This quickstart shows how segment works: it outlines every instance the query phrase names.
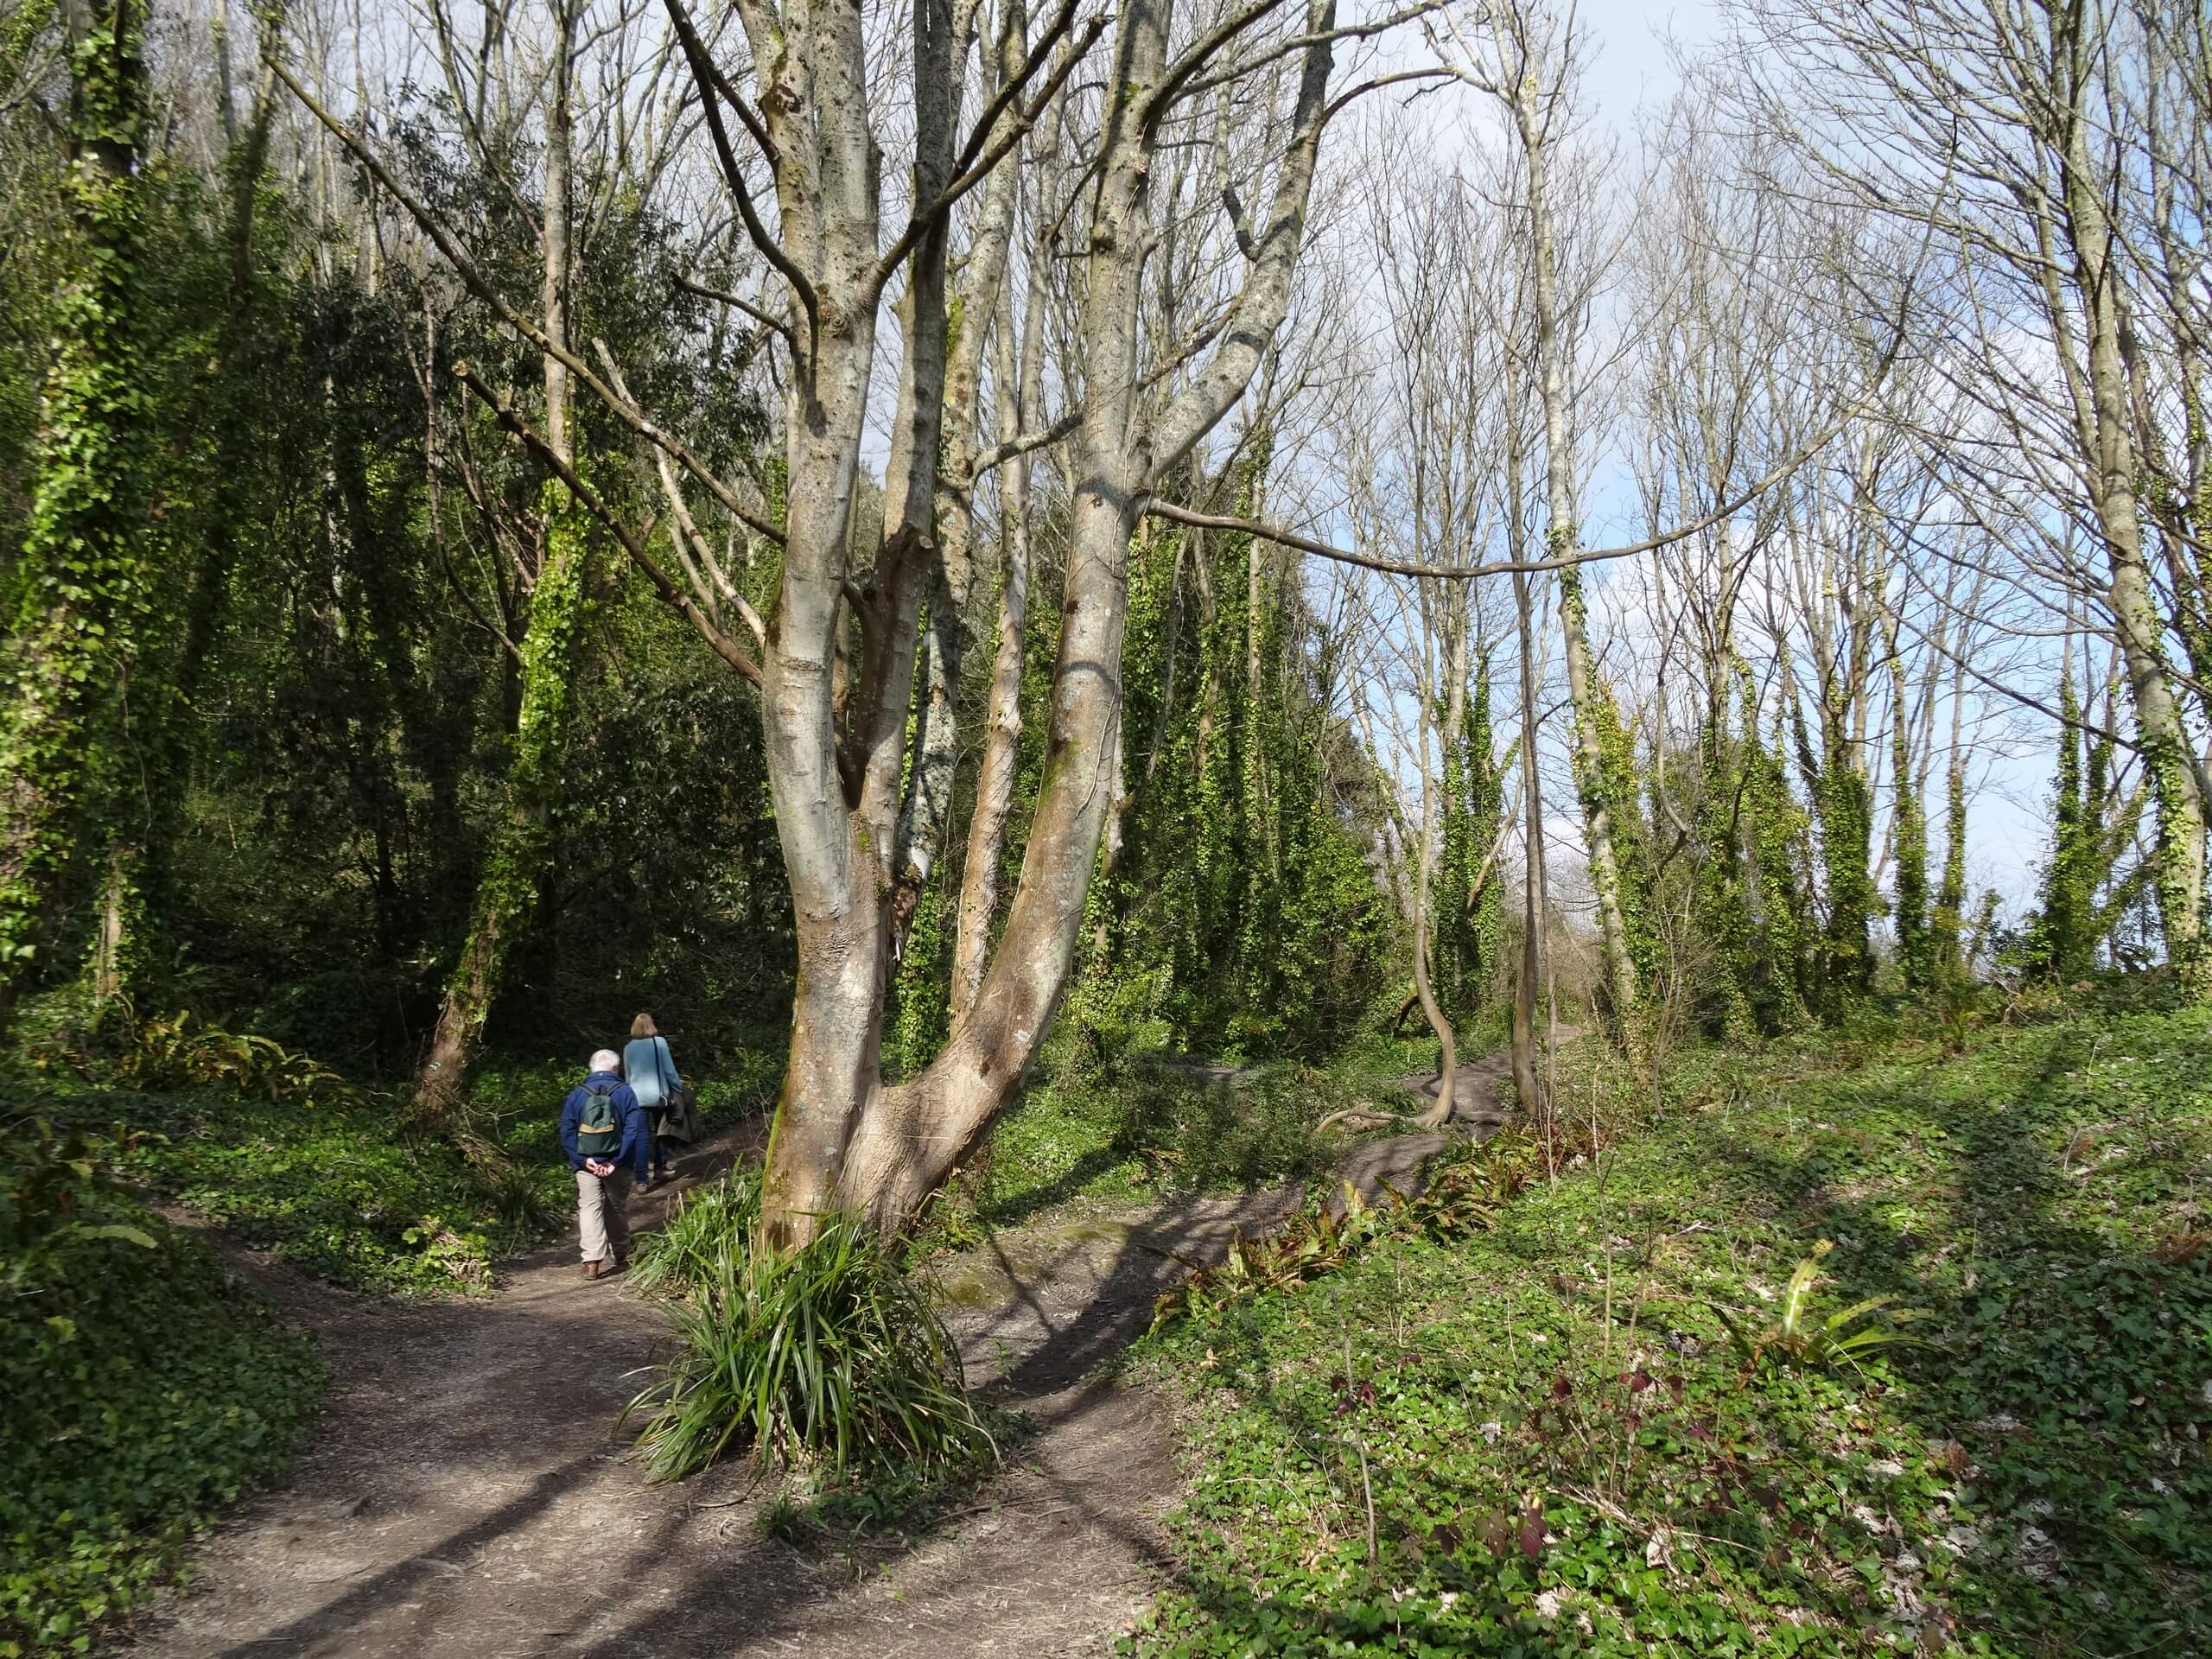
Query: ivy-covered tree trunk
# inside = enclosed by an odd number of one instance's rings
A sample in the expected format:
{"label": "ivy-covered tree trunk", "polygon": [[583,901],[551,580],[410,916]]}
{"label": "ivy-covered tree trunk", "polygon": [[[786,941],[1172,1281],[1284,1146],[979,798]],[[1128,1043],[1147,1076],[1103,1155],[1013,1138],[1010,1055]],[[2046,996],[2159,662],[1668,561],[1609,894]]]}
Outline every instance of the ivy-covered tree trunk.
{"label": "ivy-covered tree trunk", "polygon": [[573,716],[574,663],[588,548],[584,514],[557,482],[544,486],[544,547],[521,652],[522,707],[507,775],[508,802],[479,880],[465,943],[447,986],[429,1053],[417,1076],[416,1096],[420,1108],[435,1116],[454,1106],[516,944],[533,925],[555,844],[555,817],[563,796],[563,770]]}
{"label": "ivy-covered tree trunk", "polygon": [[1827,912],[1820,938],[1819,995],[1822,1008],[1831,1015],[1867,992],[1872,982],[1871,923],[1877,897],[1871,873],[1872,791],[1857,756],[1847,723],[1848,707],[1831,690],[1823,692],[1821,703],[1821,745],[1816,750],[1801,706],[1793,700],[1790,712],[1798,760],[1818,830],[1820,870]]}
{"label": "ivy-covered tree trunk", "polygon": [[[520,654],[520,709],[508,771],[506,810],[493,837],[459,957],[449,976],[430,1046],[416,1077],[416,1106],[434,1121],[448,1114],[456,1103],[515,946],[533,925],[553,854],[572,714],[575,661],[588,547],[586,514],[560,482],[548,480],[541,494],[542,551]],[[568,339],[571,176],[569,119],[570,67],[575,13],[566,0],[559,6],[559,41],[546,121],[543,307],[545,333],[555,346],[565,349]],[[569,370],[555,353],[547,353],[543,368],[546,445],[565,462],[574,460]]]}
{"label": "ivy-covered tree trunk", "polygon": [[[1618,819],[1629,808],[1610,785],[1616,769],[1609,762],[1599,702],[1602,693],[1587,638],[1586,608],[1578,566],[1559,572],[1562,631],[1573,725],[1575,776],[1582,810],[1588,867],[1599,923],[1605,981],[1617,1030],[1631,1053],[1641,1051],[1638,1005],[1643,991],[1629,914],[1636,899],[1625,893],[1616,834]],[[1545,436],[1548,531],[1545,553],[1552,558],[1568,558],[1578,547],[1565,358],[1569,347],[1562,335],[1554,228],[1549,210],[1547,156],[1550,115],[1533,74],[1514,89],[1513,110],[1525,168],[1537,355]]]}
{"label": "ivy-covered tree trunk", "polygon": [[1562,619],[1573,726],[1573,774],[1583,816],[1590,878],[1599,919],[1605,988],[1616,1033],[1632,1058],[1644,1050],[1643,1001],[1651,950],[1649,931],[1649,874],[1637,812],[1637,774],[1632,742],[1622,727],[1613,694],[1596,670],[1587,645],[1586,612],[1578,569],[1561,571]]}
{"label": "ivy-covered tree trunk", "polygon": [[1952,709],[1950,752],[1946,771],[1946,838],[1943,869],[1936,893],[1934,931],[1936,969],[1947,981],[1965,970],[1967,807],[1966,798],[1966,755],[1963,745],[1963,671],[1955,671],[1951,690]]}
{"label": "ivy-covered tree trunk", "polygon": [[[1452,1118],[1455,1103],[1457,1045],[1453,1022],[1435,993],[1431,970],[1434,925],[1435,874],[1440,854],[1440,828],[1426,785],[1413,874],[1413,958],[1414,994],[1436,1037],[1440,1053],[1437,1103],[1417,1120],[1424,1128],[1438,1128]],[[1436,734],[1441,752],[1448,757],[1459,743],[1466,702],[1467,620],[1455,597],[1446,612],[1443,669],[1447,690]]]}
{"label": "ivy-covered tree trunk", "polygon": [[54,887],[75,842],[76,816],[92,773],[96,718],[142,642],[137,636],[145,608],[145,392],[141,383],[142,192],[137,168],[147,118],[147,85],[137,15],[128,4],[70,0],[64,12],[70,74],[63,182],[73,225],[69,278],[54,303],[54,366],[44,397],[35,491],[21,564],[21,605],[12,629],[10,696],[0,721],[0,1004],[21,988],[41,948]]}
{"label": "ivy-covered tree trunk", "polygon": [[[1511,1014],[1510,1057],[1519,1109],[1533,1126],[1548,1126],[1549,1103],[1544,1094],[1545,1075],[1537,1064],[1535,1018],[1537,989],[1542,980],[1546,899],[1546,863],[1541,784],[1536,761],[1537,696],[1532,584],[1528,575],[1516,569],[1512,575],[1518,632],[1520,734],[1523,851],[1522,938]],[[1513,480],[1508,499],[1519,499],[1517,454],[1510,454],[1508,464]]]}
{"label": "ivy-covered tree trunk", "polygon": [[2089,148],[2094,119],[2082,90],[2067,116],[2066,215],[2083,303],[2090,410],[2084,435],[2092,497],[2103,532],[2108,564],[2108,603],[2133,697],[2138,739],[2156,813],[2155,880],[2165,954],[2195,997],[2212,997],[2212,954],[2202,948],[2209,828],[2212,804],[2178,705],[2165,653],[2164,628],[2144,550],[2136,448],[2121,335],[2119,282],[2100,174],[2092,168]]}
{"label": "ivy-covered tree trunk", "polygon": [[1900,968],[1907,989],[1916,992],[1926,990],[1934,979],[1934,944],[1928,909],[1927,829],[1913,750],[1905,658],[1899,648],[1896,620],[1888,620],[1886,641],[1891,675],[1891,762],[1893,790],[1892,855],[1896,868],[1894,921]]}
{"label": "ivy-covered tree trunk", "polygon": [[1502,884],[1496,878],[1494,850],[1503,814],[1503,772],[1492,755],[1493,733],[1487,657],[1477,656],[1459,741],[1446,749],[1444,765],[1442,842],[1435,899],[1435,957],[1442,1001],[1454,1014],[1469,1017],[1479,1012],[1492,993],[1499,968],[1503,921]]}
{"label": "ivy-covered tree trunk", "polygon": [[230,115],[230,276],[213,358],[192,418],[208,442],[194,463],[200,472],[189,530],[175,537],[170,582],[188,589],[149,625],[175,642],[156,676],[142,675],[124,699],[113,744],[118,775],[103,786],[107,844],[92,963],[95,1002],[138,1001],[175,960],[162,928],[177,906],[174,849],[186,829],[186,799],[194,772],[187,735],[223,619],[223,602],[244,526],[251,521],[255,401],[238,373],[254,337],[256,275],[252,253],[259,194],[274,113],[273,83],[265,74],[243,130]]}
{"label": "ivy-covered tree trunk", "polygon": [[1734,741],[1728,729],[1728,665],[1719,663],[1710,671],[1714,677],[1699,742],[1700,784],[1696,826],[1701,855],[1695,874],[1698,927],[1709,942],[1713,960],[1709,1015],[1725,1036],[1739,1042],[1755,1036],[1758,1027],[1754,1004],[1755,954],[1750,886],[1756,861],[1745,833],[1756,806],[1749,769],[1757,752],[1756,711],[1748,709],[1744,741]]}
{"label": "ivy-covered tree trunk", "polygon": [[1770,743],[1759,742],[1758,703],[1747,667],[1738,667],[1746,753],[1748,893],[1760,956],[1757,971],[1763,1018],[1769,1030],[1789,1029],[1803,1022],[1815,988],[1806,895],[1810,892],[1809,855],[1805,847],[1808,818],[1789,790],[1781,713],[1777,710]]}

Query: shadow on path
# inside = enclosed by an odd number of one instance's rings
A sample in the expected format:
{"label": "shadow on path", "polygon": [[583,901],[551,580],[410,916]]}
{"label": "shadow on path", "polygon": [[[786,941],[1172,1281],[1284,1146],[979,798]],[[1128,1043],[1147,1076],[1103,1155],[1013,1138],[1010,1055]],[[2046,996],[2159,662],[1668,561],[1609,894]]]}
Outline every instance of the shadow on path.
{"label": "shadow on path", "polygon": [[[1221,1258],[1235,1230],[1261,1231],[1295,1211],[1301,1194],[1284,1189],[1188,1198],[1115,1218],[1001,1231],[956,1267],[947,1318],[984,1399],[1021,1412],[1032,1424],[1006,1471],[921,1534],[797,1550],[766,1535],[749,1465],[738,1462],[673,1486],[647,1481],[616,1424],[665,1334],[664,1314],[622,1283],[582,1281],[569,1245],[509,1262],[490,1301],[400,1305],[334,1293],[289,1301],[315,1328],[335,1382],[315,1443],[296,1464],[290,1485],[244,1504],[198,1554],[194,1592],[169,1595],[144,1622],[130,1650],[151,1659],[229,1659],[291,1655],[374,1659],[519,1659],[523,1656],[742,1656],[1054,1655],[1102,1653],[1150,1599],[1167,1560],[1160,1521],[1179,1489],[1170,1425],[1156,1400],[1096,1375],[1151,1319],[1154,1298],[1196,1261]],[[678,1160],[676,1180],[634,1205],[636,1224],[656,1225],[678,1195],[760,1147],[758,1122],[728,1129]],[[1354,1179],[1408,1178],[1429,1150],[1363,1142]]]}

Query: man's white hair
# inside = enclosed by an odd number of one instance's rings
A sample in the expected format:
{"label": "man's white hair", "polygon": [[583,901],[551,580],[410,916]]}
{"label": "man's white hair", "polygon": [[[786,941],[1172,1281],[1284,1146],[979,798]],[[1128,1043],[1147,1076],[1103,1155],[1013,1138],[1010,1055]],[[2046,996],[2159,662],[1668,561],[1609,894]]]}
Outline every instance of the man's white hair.
{"label": "man's white hair", "polygon": [[594,1052],[589,1060],[589,1070],[592,1073],[619,1072],[621,1062],[619,1056],[612,1050],[601,1049]]}

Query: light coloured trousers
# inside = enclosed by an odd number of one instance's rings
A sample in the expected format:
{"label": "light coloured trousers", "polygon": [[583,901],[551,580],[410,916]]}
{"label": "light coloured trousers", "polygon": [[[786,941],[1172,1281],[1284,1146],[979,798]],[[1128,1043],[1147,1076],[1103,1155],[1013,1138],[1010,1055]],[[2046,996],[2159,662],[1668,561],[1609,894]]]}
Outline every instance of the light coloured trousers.
{"label": "light coloured trousers", "polygon": [[629,1254],[630,1230],[626,1213],[632,1181],[632,1170],[625,1164],[603,1179],[584,1169],[575,1171],[582,1259],[585,1262],[611,1261]]}

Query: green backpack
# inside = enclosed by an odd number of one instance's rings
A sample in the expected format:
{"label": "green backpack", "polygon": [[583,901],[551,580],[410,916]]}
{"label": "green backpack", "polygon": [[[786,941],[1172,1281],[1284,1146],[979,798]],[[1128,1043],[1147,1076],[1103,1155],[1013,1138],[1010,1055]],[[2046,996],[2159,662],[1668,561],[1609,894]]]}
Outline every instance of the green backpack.
{"label": "green backpack", "polygon": [[611,1088],[592,1088],[581,1113],[576,1138],[578,1153],[586,1160],[611,1160],[619,1154],[624,1136],[621,1118]]}

